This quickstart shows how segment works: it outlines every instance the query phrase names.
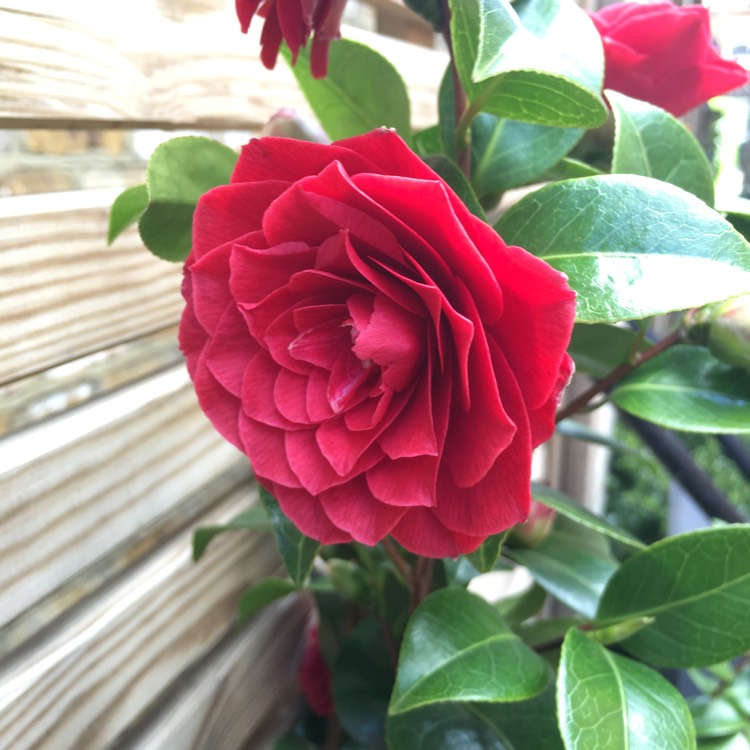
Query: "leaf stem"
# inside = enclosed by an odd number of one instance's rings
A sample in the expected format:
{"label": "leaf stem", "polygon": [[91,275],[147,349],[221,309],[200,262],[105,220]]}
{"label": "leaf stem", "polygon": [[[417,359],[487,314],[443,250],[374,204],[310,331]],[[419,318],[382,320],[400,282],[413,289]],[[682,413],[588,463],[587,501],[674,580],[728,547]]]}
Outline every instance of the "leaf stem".
{"label": "leaf stem", "polygon": [[683,341],[685,337],[684,329],[679,327],[648,349],[638,354],[614,369],[603,378],[595,383],[568,404],[558,411],[555,421],[559,422],[584,408],[595,396],[605,391],[629,374],[639,366],[674,345]]}

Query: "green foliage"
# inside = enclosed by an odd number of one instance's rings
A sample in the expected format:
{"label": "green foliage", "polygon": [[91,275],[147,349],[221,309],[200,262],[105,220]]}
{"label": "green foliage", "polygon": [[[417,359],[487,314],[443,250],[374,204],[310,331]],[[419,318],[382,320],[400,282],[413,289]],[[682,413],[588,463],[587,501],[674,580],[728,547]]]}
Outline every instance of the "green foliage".
{"label": "green foliage", "polygon": [[654,617],[653,624],[625,640],[622,645],[630,653],[652,664],[670,667],[706,666],[742,653],[750,647],[750,620],[746,616],[747,603],[750,599],[750,572],[747,561],[750,556],[750,525],[734,525],[717,527],[679,535],[661,541],[627,559],[609,580],[599,603],[597,619],[605,623],[636,617]]}
{"label": "green foliage", "polygon": [[[524,247],[565,273],[578,295],[577,320],[588,323],[617,322],[703,305],[738,294],[750,286],[750,255],[746,241],[721,217],[697,198],[675,187],[654,179],[635,175],[609,175],[553,183],[524,198],[503,216],[496,227],[506,242]],[[679,276],[680,284],[664,284],[664,278]]]}
{"label": "green foliage", "polygon": [[665,181],[692,193],[709,205],[713,205],[714,196],[713,175],[710,164],[703,150],[693,136],[682,123],[660,108],[609,90],[606,95],[613,109],[616,131],[612,165],[612,172],[637,174]]}
{"label": "green foliage", "polygon": [[[549,672],[546,663],[509,630],[493,607],[478,597],[462,589],[449,588],[432,593],[412,615],[406,630],[400,656],[399,667],[389,707],[389,715],[394,716],[436,703],[486,701],[518,701],[538,695],[549,683]],[[502,674],[504,679],[491,681],[487,679],[487,674]]]}
{"label": "green foliage", "polygon": [[679,346],[670,349],[642,365],[619,383],[612,393],[612,399],[616,405],[630,413],[666,427],[687,431],[715,433],[750,433],[750,379],[745,371],[720,362],[707,350],[701,347]]}
{"label": "green foliage", "polygon": [[687,706],[677,690],[660,675],[645,665],[611,652],[576,629],[568,631],[563,647],[558,678],[557,704],[560,726],[566,750],[587,750],[591,748],[605,748],[613,750],[652,750],[655,746],[666,750],[689,750],[696,747],[695,732]]}
{"label": "green foliage", "polygon": [[486,222],[486,216],[471,185],[458,166],[446,156],[441,154],[433,154],[425,158],[426,163],[445,180],[456,193],[471,212],[479,218]]}
{"label": "green foliage", "polygon": [[261,580],[244,593],[238,603],[238,615],[241,622],[246,620],[267,605],[298,590],[298,585],[290,580],[273,577],[268,577]]}
{"label": "green foliage", "polygon": [[[342,39],[331,45],[327,77],[319,79],[313,78],[309,65],[309,49],[300,50],[298,59],[292,70],[302,91],[323,128],[332,140],[338,140],[361,134],[383,126],[395,128],[405,140],[410,141],[410,103],[404,82],[391,62],[370,47],[347,39]],[[291,63],[291,54],[286,46],[281,51],[287,61]]]}
{"label": "green foliage", "polygon": [[312,566],[320,548],[320,544],[301,533],[296,527],[283,513],[277,501],[262,486],[259,490],[261,500],[270,520],[272,528],[282,559],[293,582],[300,586],[305,581],[311,570]]}
{"label": "green foliage", "polygon": [[122,192],[115,200],[111,208],[107,240],[110,245],[128,227],[136,223],[148,205],[148,190],[146,184],[141,184],[129,188]]}
{"label": "green foliage", "polygon": [[567,0],[550,0],[542,4],[516,3],[524,17],[506,0],[451,0],[451,34],[458,73],[473,109],[524,122],[561,127],[596,127],[606,120],[606,109],[599,95],[603,73],[601,44],[598,34],[580,9]]}
{"label": "green foliage", "polygon": [[270,525],[266,514],[262,506],[258,505],[232,519],[228,524],[203,527],[196,529],[193,536],[193,559],[197,561],[205,551],[208,545],[215,537],[228,531],[239,530],[260,530],[265,531],[270,530]]}
{"label": "green foliage", "polygon": [[484,573],[492,570],[495,566],[500,556],[502,550],[502,546],[508,532],[502,532],[502,533],[490,536],[481,544],[477,550],[467,556],[470,561],[477,571]]}
{"label": "green foliage", "polygon": [[237,160],[237,154],[227,147],[208,138],[193,136],[186,136],[173,139],[158,146],[149,160],[147,174],[148,205],[140,217],[138,226],[141,237],[145,245],[152,253],[165,260],[183,262],[190,252],[192,241],[192,220],[197,203],[201,196],[213,187],[228,183]]}

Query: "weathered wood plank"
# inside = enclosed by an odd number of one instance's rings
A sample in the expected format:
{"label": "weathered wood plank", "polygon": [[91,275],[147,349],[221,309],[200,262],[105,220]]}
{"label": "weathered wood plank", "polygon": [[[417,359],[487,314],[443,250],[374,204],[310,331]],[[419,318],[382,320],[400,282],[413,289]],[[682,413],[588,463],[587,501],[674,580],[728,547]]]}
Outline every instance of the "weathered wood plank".
{"label": "weathered wood plank", "polygon": [[51,194],[3,199],[0,203],[0,275],[5,281],[0,299],[0,384],[100,349],[175,324],[184,305],[180,293],[181,266],[156,259],[145,250],[136,231],[131,229],[111,247],[106,246],[106,229],[110,204],[119,191],[98,190],[79,193]]}
{"label": "weathered wood plank", "polygon": [[[228,534],[215,541],[204,559],[195,566],[190,557],[190,533],[185,532],[125,578],[58,627],[50,638],[0,673],[0,747],[22,750],[29,748],[102,748],[144,714],[154,702],[180,685],[180,677],[192,664],[210,652],[232,627],[238,596],[252,581],[276,571],[279,561],[270,535]],[[257,625],[258,635],[255,651],[269,649],[278,659],[284,676],[298,639],[293,629],[278,628],[280,612],[266,614]],[[224,523],[247,506],[245,493],[229,499],[220,510],[201,520],[205,523]],[[262,689],[277,697],[285,691],[285,680],[265,682]]]}
{"label": "weathered wood plank", "polygon": [[299,658],[310,607],[304,599],[298,599],[290,606],[286,605],[272,617],[263,614],[226,647],[214,654],[211,662],[191,677],[190,685],[167,704],[161,706],[157,716],[140,731],[131,732],[115,741],[111,750],[148,750],[152,748],[188,750],[236,750],[249,747],[255,750],[270,747],[269,736],[276,737],[292,719]]}
{"label": "weathered wood plank", "polygon": [[[48,127],[195,127],[213,129],[251,129],[265,122],[282,105],[309,112],[289,70],[281,63],[274,71],[267,71],[258,60],[260,23],[254,23],[248,38],[239,33],[230,3],[200,3],[154,3],[150,0],[133,0],[126,4],[107,4],[105,13],[97,0],[80,0],[76,3],[50,3],[42,0],[0,1],[0,79],[4,90],[0,102],[0,125],[17,127],[43,120]],[[414,127],[422,127],[435,121],[434,95],[447,60],[445,54],[348,27],[343,35],[366,42],[383,52],[401,72],[411,92]]]}
{"label": "weathered wood plank", "polygon": [[198,407],[184,367],[178,367],[5,439],[0,446],[0,525],[3,529],[3,544],[0,554],[0,569],[4,571],[0,587],[0,626],[6,624],[101,557],[140,532],[159,517],[175,511],[185,496],[246,460],[214,431]]}

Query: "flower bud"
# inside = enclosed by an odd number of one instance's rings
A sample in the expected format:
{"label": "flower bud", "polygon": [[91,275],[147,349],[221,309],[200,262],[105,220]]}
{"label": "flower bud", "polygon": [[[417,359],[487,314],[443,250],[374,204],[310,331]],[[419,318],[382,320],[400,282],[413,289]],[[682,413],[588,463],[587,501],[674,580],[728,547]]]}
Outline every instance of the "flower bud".
{"label": "flower bud", "polygon": [[719,359],[731,365],[750,371],[750,292],[688,313],[685,319],[685,324],[688,340],[707,347]]}
{"label": "flower bud", "polygon": [[553,509],[537,501],[532,500],[529,514],[526,521],[513,527],[512,534],[514,541],[519,542],[525,546],[530,547],[534,547],[538,545],[548,536],[552,529],[557,512]]}
{"label": "flower bud", "polygon": [[316,121],[301,117],[293,108],[284,107],[278,110],[263,127],[261,132],[261,136],[285,137],[315,143],[328,143],[329,140]]}
{"label": "flower bud", "polygon": [[331,673],[322,655],[319,642],[318,628],[315,624],[308,631],[298,677],[299,685],[312,711],[321,716],[331,716],[334,711],[333,702],[331,694]]}

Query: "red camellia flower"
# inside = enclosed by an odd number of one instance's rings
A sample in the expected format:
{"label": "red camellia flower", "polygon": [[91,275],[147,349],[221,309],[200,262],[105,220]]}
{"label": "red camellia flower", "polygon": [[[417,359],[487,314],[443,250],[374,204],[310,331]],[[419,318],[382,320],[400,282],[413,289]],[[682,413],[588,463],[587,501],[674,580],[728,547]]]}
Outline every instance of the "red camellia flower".
{"label": "red camellia flower", "polygon": [[183,292],[187,302],[179,337],[202,407],[219,431],[249,456],[259,481],[277,498],[284,512],[304,533],[327,544],[355,540],[372,546],[389,534],[410,551],[431,557],[454,556],[475,549],[485,538],[524,519],[529,509],[531,450],[552,435],[556,404],[573,368],[566,352],[574,317],[574,295],[562,274],[520,248],[508,247],[491,227],[471,214],[444,181],[428,168],[393,131],[383,129],[328,145],[274,138],[255,139],[243,148],[230,185],[215,188],[203,196],[196,209],[192,252],[186,263]]}
{"label": "red camellia flower", "polygon": [[747,82],[748,74],[738,63],[721,58],[712,41],[708,10],[701,5],[676,6],[671,3],[645,5],[624,2],[608,5],[591,16],[603,40],[605,57],[605,87],[654,104],[678,116],[715,96],[731,91]]}
{"label": "red camellia flower", "polygon": [[298,682],[310,708],[315,713],[323,717],[331,716],[334,711],[331,689],[332,681],[331,673],[323,657],[320,649],[318,627],[313,625],[308,631],[298,676]]}
{"label": "red camellia flower", "polygon": [[243,32],[247,32],[253,17],[256,13],[266,19],[261,35],[261,59],[266,68],[273,69],[283,39],[289,47],[295,63],[300,48],[305,46],[312,32],[314,32],[310,56],[312,74],[316,78],[326,77],[328,54],[330,42],[340,36],[339,30],[346,0],[235,0],[237,14]]}

